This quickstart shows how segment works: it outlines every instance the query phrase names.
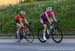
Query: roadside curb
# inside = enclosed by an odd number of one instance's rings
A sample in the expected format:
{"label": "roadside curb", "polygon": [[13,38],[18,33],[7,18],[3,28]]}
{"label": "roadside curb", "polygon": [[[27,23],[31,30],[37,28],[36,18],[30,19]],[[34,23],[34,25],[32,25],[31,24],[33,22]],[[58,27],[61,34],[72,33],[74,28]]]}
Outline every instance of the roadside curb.
{"label": "roadside curb", "polygon": [[[1,36],[0,39],[16,39],[16,37],[12,36]],[[75,38],[75,36],[63,36],[63,38]],[[34,39],[37,39],[37,36],[34,36]]]}

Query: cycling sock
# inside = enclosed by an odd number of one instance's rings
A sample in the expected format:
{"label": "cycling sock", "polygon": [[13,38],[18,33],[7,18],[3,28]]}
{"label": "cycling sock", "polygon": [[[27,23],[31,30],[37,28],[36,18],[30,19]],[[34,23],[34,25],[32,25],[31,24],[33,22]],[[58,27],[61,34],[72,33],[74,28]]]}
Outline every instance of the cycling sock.
{"label": "cycling sock", "polygon": [[19,31],[18,31],[15,33],[19,34]]}
{"label": "cycling sock", "polygon": [[43,39],[46,40],[48,40],[46,38],[46,34],[44,32],[43,35]]}
{"label": "cycling sock", "polygon": [[16,31],[17,37],[19,37],[19,31]]}

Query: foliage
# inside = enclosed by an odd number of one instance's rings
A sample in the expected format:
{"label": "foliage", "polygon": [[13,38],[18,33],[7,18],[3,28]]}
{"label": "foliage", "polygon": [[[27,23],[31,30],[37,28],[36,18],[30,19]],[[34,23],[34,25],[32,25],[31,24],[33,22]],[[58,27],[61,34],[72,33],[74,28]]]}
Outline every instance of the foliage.
{"label": "foliage", "polygon": [[14,16],[18,14],[20,10],[24,10],[26,12],[28,21],[31,22],[34,28],[34,30],[33,28],[34,32],[37,32],[39,27],[41,27],[41,25],[39,21],[40,14],[49,6],[52,6],[56,15],[56,18],[61,20],[61,24],[62,22],[61,27],[64,32],[67,31],[71,30],[75,30],[75,13],[74,15],[75,11],[75,2],[74,4],[75,0],[60,0],[62,1],[58,0],[57,1],[53,0],[55,1],[49,0],[51,1],[42,1],[38,2],[24,3],[13,6],[11,6],[11,5],[5,8],[1,9],[0,10],[0,30],[1,28],[0,32],[6,32],[4,33],[9,32],[15,32],[16,30],[14,22]]}

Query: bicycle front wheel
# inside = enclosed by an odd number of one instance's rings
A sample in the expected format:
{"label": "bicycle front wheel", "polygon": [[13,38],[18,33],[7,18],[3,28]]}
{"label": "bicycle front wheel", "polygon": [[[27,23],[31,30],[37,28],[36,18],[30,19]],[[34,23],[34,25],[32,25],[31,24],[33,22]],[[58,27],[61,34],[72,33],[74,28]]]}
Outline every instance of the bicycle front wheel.
{"label": "bicycle front wheel", "polygon": [[63,36],[62,32],[60,28],[58,28],[54,29],[51,33],[51,36],[54,42],[56,43],[60,43],[62,41],[63,37]]}
{"label": "bicycle front wheel", "polygon": [[25,34],[25,38],[28,42],[32,43],[34,39],[34,34],[30,32],[26,32]]}
{"label": "bicycle front wheel", "polygon": [[43,39],[43,29],[41,29],[43,28],[39,29],[38,34],[39,35],[37,35],[40,42],[45,43],[47,41]]}

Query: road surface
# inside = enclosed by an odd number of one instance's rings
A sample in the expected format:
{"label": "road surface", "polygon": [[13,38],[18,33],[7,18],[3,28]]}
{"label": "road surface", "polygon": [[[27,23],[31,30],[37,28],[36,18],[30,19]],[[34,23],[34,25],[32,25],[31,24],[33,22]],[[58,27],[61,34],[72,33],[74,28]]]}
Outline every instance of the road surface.
{"label": "road surface", "polygon": [[49,40],[45,43],[41,43],[37,40],[39,39],[35,39],[33,43],[29,43],[25,40],[22,40],[20,43],[16,42],[16,39],[0,39],[0,51],[75,51],[75,38],[64,38],[62,42],[59,44],[54,43],[51,38],[50,40]]}

